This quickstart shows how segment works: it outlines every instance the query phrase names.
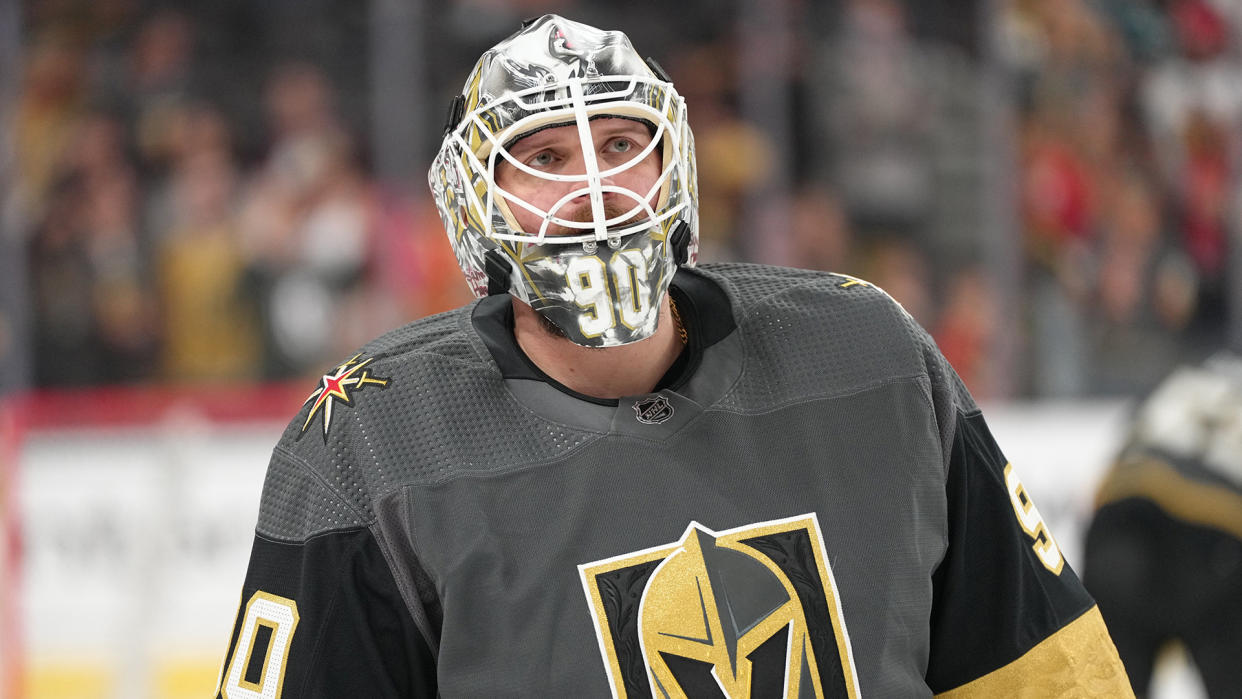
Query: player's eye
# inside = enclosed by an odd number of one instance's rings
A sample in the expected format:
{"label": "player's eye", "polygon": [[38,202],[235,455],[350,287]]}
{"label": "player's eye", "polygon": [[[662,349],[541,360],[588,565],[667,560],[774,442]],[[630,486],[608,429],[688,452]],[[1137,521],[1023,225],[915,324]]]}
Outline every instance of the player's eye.
{"label": "player's eye", "polygon": [[626,137],[620,137],[612,139],[606,146],[606,149],[613,153],[628,153],[637,147],[633,141]]}
{"label": "player's eye", "polygon": [[542,150],[533,155],[526,160],[526,164],[537,169],[547,169],[554,165],[557,159],[554,153],[549,150]]}

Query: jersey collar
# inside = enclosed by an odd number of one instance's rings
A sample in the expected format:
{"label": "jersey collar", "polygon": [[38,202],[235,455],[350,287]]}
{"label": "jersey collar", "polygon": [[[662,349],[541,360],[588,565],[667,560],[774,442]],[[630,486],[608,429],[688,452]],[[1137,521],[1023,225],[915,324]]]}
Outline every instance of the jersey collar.
{"label": "jersey collar", "polygon": [[[670,289],[676,300],[689,334],[689,344],[661,381],[655,392],[616,399],[599,399],[576,392],[548,377],[523,352],[514,338],[512,303],[509,295],[483,297],[474,307],[471,318],[473,327],[495,362],[512,395],[530,409],[550,420],[601,432],[619,431],[647,438],[670,434],[722,397],[740,376],[742,363],[741,342],[728,295],[716,283],[691,268],[678,269]],[[658,422],[640,420],[639,416],[661,418],[665,411],[650,408],[659,395],[669,406],[668,417]]]}

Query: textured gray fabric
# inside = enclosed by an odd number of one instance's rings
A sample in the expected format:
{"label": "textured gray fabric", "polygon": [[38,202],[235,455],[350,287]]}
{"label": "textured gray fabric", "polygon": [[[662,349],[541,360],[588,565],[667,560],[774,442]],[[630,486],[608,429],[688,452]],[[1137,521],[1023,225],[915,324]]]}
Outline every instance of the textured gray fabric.
{"label": "textured gray fabric", "polygon": [[[374,521],[373,501],[402,485],[434,482],[467,473],[519,468],[556,459],[600,436],[596,424],[575,425],[538,416],[514,396],[469,325],[470,306],[419,321],[382,336],[360,350],[363,357],[374,357],[373,373],[390,381],[389,388],[356,398],[353,406],[338,404],[325,451],[319,435],[300,432],[310,406],[293,420],[281,443],[366,521]],[[723,376],[711,366],[702,367],[685,392],[729,390],[722,398],[702,407],[744,413],[766,412],[787,404],[863,390],[881,379],[920,378],[947,389],[937,397],[936,414],[952,415],[949,405],[970,401],[955,373],[943,369],[930,339],[887,295],[866,284],[842,287],[850,278],[831,274],[753,265],[705,265],[699,272],[723,286],[731,295],[746,367],[736,377]],[[325,526],[332,521],[276,510],[266,514],[260,532],[282,538],[301,538],[316,533],[300,525]],[[290,499],[279,489],[293,487],[282,480],[269,483],[270,497],[278,501]],[[942,423],[941,442],[946,445],[952,436],[950,419]],[[302,524],[280,521],[288,515]],[[566,401],[571,412],[578,401]]]}
{"label": "textured gray fabric", "polygon": [[266,477],[262,505],[256,530],[260,535],[280,540],[301,540],[317,532],[362,526],[366,520],[332,485],[308,474],[310,468],[279,447],[273,454]]}
{"label": "textured gray fabric", "polygon": [[[553,696],[607,696],[606,679],[575,565],[676,541],[691,519],[718,530],[816,511],[847,615],[850,637],[865,695],[910,697],[928,693],[921,680],[928,651],[927,625],[931,604],[931,574],[944,552],[944,494],[934,429],[918,381],[904,381],[756,415],[712,410],[663,444],[617,436],[594,442],[566,459],[536,467],[454,479],[409,490],[410,529],[423,539],[419,559],[444,592],[444,627],[440,642],[441,688],[445,696],[534,696],[551,688]],[[890,425],[877,439],[876,425]],[[549,675],[530,676],[530,667]]]}
{"label": "textured gray fabric", "polygon": [[[362,349],[373,375],[388,380],[386,388],[355,392],[349,404],[338,404],[325,441],[315,426],[303,433],[309,406],[294,420],[278,448],[265,490],[260,534],[297,541],[334,529],[363,525],[375,532],[411,611],[438,656],[442,696],[537,695],[608,696],[607,680],[577,565],[675,542],[692,520],[716,531],[815,513],[846,616],[850,639],[863,693],[876,696],[924,696],[933,573],[945,550],[945,460],[957,410],[974,407],[923,331],[882,291],[838,275],[746,265],[708,265],[697,271],[727,290],[738,327],[732,336],[708,349],[696,374],[679,392],[664,391],[675,417],[652,427],[637,422],[631,398],[612,408],[589,406],[556,391],[519,389],[504,379],[469,323],[473,305],[398,329]],[[614,411],[606,428],[601,411]]]}

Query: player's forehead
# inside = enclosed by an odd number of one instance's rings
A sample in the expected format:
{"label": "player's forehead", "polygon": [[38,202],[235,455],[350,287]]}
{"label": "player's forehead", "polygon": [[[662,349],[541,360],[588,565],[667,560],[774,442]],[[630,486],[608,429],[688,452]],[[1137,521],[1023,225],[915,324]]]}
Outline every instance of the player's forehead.
{"label": "player's forehead", "polygon": [[[581,142],[577,124],[570,123],[545,127],[520,137],[508,146],[509,152],[518,152],[541,149],[554,146],[577,146]],[[616,116],[599,116],[591,119],[589,123],[593,139],[610,138],[620,136],[624,136],[640,142],[645,142],[651,138],[650,128],[642,122],[628,118]]]}

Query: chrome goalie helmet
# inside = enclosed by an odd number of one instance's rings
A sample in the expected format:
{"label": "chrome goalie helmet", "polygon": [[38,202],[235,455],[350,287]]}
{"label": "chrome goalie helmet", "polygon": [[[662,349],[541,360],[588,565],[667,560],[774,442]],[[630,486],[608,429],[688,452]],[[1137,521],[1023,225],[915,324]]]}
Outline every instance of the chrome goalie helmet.
{"label": "chrome goalie helmet", "polygon": [[[643,61],[622,32],[600,30],[552,14],[524,24],[523,28],[482,55],[452,107],[441,148],[429,172],[429,184],[454,251],[475,296],[507,292],[530,305],[577,344],[594,348],[621,345],[648,338],[655,332],[660,307],[677,266],[697,263],[698,233],[697,190],[693,138],[687,120],[685,104],[657,64]],[[557,173],[537,170],[516,159],[509,150],[521,139],[543,129],[575,125],[583,164],[581,173]],[[626,118],[646,124],[652,135],[650,143],[627,162],[601,171],[590,121],[606,117]],[[567,192],[546,210],[499,186],[496,175],[501,164]],[[616,175],[645,161],[654,152],[661,165],[659,174],[649,191],[637,191],[613,184]],[[541,222],[537,230],[523,230],[513,212]],[[605,194],[614,205],[605,211]]]}

